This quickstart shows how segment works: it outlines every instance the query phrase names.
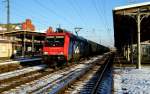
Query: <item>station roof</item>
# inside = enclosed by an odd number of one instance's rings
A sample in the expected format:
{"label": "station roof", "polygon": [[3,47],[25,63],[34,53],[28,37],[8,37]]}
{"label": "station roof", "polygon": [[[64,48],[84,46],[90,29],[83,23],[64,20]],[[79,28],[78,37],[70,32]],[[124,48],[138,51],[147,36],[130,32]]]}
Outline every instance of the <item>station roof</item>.
{"label": "station roof", "polygon": [[141,15],[141,20],[142,18],[141,25],[141,42],[148,40],[150,40],[150,36],[149,38],[150,32],[150,2],[145,2],[143,3],[135,4],[123,6],[117,7],[113,9],[114,28],[115,45],[116,48],[118,49],[122,49],[122,47],[128,44],[134,43],[133,44],[137,43],[137,22],[136,20],[137,16],[136,16],[139,12]]}
{"label": "station roof", "polygon": [[0,39],[0,43],[12,43],[13,41],[1,38]]}
{"label": "station roof", "polygon": [[40,40],[44,40],[45,36],[45,33],[38,32],[27,30],[20,30],[16,31],[6,32],[0,33],[0,35],[4,35],[3,34],[7,36],[15,36],[19,38],[23,38],[24,34],[26,35],[26,38],[31,39],[32,39],[32,37],[33,35],[35,39]]}

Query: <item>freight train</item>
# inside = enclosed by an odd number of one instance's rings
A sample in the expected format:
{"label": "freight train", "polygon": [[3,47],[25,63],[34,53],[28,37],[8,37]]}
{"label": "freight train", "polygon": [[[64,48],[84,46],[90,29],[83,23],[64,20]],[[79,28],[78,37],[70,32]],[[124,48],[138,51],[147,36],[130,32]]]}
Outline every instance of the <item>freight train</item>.
{"label": "freight train", "polygon": [[81,37],[75,35],[63,29],[59,28],[58,28],[55,33],[50,27],[49,31],[47,31],[45,39],[45,41],[43,49],[43,56],[44,62],[48,63],[49,65],[53,67],[58,66],[58,67],[69,63],[71,62],[75,62],[82,58],[91,56],[92,55],[101,54],[109,51],[109,48],[106,47],[91,41]]}

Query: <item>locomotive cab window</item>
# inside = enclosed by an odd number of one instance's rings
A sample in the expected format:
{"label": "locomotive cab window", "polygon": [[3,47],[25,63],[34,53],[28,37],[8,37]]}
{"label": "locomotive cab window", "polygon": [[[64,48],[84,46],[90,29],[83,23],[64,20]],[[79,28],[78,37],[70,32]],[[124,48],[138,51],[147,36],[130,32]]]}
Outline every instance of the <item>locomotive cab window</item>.
{"label": "locomotive cab window", "polygon": [[48,36],[46,39],[45,47],[46,46],[50,46],[53,47],[51,46],[58,47],[63,47],[64,45],[64,36]]}

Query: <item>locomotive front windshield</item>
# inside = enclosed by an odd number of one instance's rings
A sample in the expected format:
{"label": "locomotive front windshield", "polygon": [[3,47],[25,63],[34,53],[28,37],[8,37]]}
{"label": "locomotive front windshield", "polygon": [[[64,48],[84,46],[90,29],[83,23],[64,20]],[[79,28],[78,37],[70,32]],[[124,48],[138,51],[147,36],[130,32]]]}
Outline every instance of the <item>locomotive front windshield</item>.
{"label": "locomotive front windshield", "polygon": [[45,46],[50,47],[63,47],[64,45],[64,36],[47,36]]}

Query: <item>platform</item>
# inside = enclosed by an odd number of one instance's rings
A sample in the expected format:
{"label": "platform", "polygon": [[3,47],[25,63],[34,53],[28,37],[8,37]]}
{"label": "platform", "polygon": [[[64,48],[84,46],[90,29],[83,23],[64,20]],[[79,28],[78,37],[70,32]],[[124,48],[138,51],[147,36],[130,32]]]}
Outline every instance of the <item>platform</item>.
{"label": "platform", "polygon": [[129,62],[120,54],[116,53],[114,58],[113,71],[113,94],[149,94],[150,90],[150,86],[149,88],[150,82],[150,74],[149,76],[150,72],[150,66],[148,63],[147,65],[143,64],[141,69],[136,69],[136,64],[134,63]]}
{"label": "platform", "polygon": [[113,92],[115,93],[113,94],[149,94],[150,92],[150,86],[149,88],[150,84],[150,71],[148,67],[146,67],[142,66],[142,69],[138,70],[140,69],[135,69],[135,67],[130,67],[118,68],[114,68],[113,71],[114,88]]}
{"label": "platform", "polygon": [[13,60],[11,59],[5,60],[0,60],[0,66],[4,65],[13,64],[17,64],[25,62],[38,61],[42,60],[42,58],[20,58],[16,59]]}

